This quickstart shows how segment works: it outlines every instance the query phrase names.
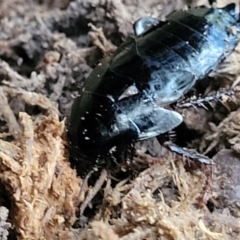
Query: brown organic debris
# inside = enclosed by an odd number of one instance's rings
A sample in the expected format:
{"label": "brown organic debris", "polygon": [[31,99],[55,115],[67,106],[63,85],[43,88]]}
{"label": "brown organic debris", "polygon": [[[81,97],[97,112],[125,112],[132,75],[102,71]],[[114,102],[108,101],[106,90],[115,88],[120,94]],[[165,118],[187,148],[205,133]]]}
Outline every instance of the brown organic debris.
{"label": "brown organic debris", "polygon": [[70,168],[69,163],[66,159],[66,144],[63,138],[64,122],[59,122],[57,115],[51,115],[47,117],[43,117],[37,124],[34,124],[33,119],[25,113],[20,113],[20,119],[23,131],[17,140],[10,143],[3,141],[0,142],[0,154],[1,160],[0,171],[0,179],[8,189],[11,200],[15,203],[14,223],[20,234],[19,239],[63,239],[64,236],[72,239],[71,226],[75,220],[76,207],[78,194],[81,186],[81,180],[76,176],[76,172]]}
{"label": "brown organic debris", "polygon": [[[186,137],[183,145],[212,155],[214,163],[211,167],[193,163],[189,159],[180,157],[161,147],[156,138],[138,145],[136,157],[127,163],[134,166],[132,172],[119,179],[112,177],[111,170],[99,172],[99,178],[90,186],[88,179],[82,180],[71,167],[69,161],[69,150],[66,135],[66,123],[74,97],[80,94],[85,80],[93,68],[101,62],[103,57],[110,57],[115,48],[129,37],[134,37],[132,23],[141,17],[150,16],[164,20],[167,14],[174,10],[185,9],[189,6],[210,5],[208,0],[167,0],[83,0],[46,0],[42,1],[28,0],[2,0],[0,4],[0,83],[0,203],[0,239],[5,239],[13,233],[17,239],[81,239],[127,240],[132,239],[193,240],[240,239],[240,197],[239,190],[240,116],[240,92],[239,88],[240,76],[240,43],[234,52],[212,73],[200,92],[195,88],[197,100],[199,92],[205,98],[209,94],[216,94],[219,90],[232,88],[235,92],[233,96],[224,96],[218,101],[195,108],[191,107],[181,110],[187,127],[199,133],[192,140],[188,140],[188,132],[181,132],[176,138]],[[214,5],[221,7],[230,1],[218,0]]]}

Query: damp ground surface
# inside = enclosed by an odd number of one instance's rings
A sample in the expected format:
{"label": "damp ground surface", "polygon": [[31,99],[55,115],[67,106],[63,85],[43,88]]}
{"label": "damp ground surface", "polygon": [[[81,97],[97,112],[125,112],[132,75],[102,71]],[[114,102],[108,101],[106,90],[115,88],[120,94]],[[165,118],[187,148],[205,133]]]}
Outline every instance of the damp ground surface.
{"label": "damp ground surface", "polygon": [[[240,43],[232,54],[190,92],[195,96],[215,96],[219,92],[223,93],[218,100],[187,107],[180,104],[175,105],[176,110],[184,116],[184,123],[176,129],[176,143],[204,154],[211,158],[214,164],[206,165],[175,154],[162,147],[155,138],[136,145],[134,157],[130,160],[136,169],[116,179],[112,177],[111,169],[103,169],[94,181],[86,182],[69,163],[69,147],[66,131],[66,124],[74,98],[78,95],[86,78],[101,59],[109,57],[120,44],[133,35],[132,25],[134,21],[144,16],[152,16],[164,21],[166,14],[191,6],[207,5],[208,1],[158,0],[145,1],[135,0],[78,0],[72,1],[2,0],[0,4],[0,165],[0,239],[89,239],[118,240],[133,239],[190,240],[240,239],[240,96],[239,92],[240,70]],[[230,1],[219,1],[217,6],[221,7]],[[194,102],[189,93],[185,102]],[[233,94],[225,94],[229,88],[234,89]]]}

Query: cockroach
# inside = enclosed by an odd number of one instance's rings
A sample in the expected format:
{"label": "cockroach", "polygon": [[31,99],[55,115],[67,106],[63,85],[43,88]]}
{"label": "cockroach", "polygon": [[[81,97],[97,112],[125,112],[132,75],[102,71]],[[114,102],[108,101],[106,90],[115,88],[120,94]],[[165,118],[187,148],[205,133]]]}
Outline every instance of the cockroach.
{"label": "cockroach", "polygon": [[[162,22],[150,17],[141,18],[134,24],[135,36],[125,41],[115,52],[109,61],[103,62],[97,66],[86,80],[83,88],[73,104],[68,129],[71,150],[74,156],[83,157],[91,162],[95,162],[135,142],[140,141],[166,133],[179,125],[184,120],[180,114],[168,108],[169,105],[176,102],[190,90],[198,80],[202,79],[215,69],[224,58],[231,53],[239,41],[239,24],[234,3],[222,8],[210,8],[202,7],[174,12],[167,16],[166,21]],[[177,150],[177,152],[182,152],[174,146]]]}

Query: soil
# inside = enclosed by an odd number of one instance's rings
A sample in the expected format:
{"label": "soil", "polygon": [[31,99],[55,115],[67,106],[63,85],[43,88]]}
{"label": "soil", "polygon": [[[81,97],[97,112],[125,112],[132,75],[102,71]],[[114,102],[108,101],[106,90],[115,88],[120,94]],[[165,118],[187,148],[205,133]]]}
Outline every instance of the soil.
{"label": "soil", "polygon": [[[240,159],[240,97],[239,91],[240,69],[240,43],[236,48],[208,77],[197,84],[186,97],[185,102],[191,104],[187,106],[183,101],[175,105],[176,110],[184,116],[184,123],[175,130],[176,143],[183,147],[195,150],[211,159],[211,164],[206,164],[174,153],[161,146],[156,138],[136,144],[134,157],[129,162],[135,166],[135,170],[123,175],[116,180],[111,173],[111,169],[103,169],[95,180],[88,182],[89,176],[81,177],[70,163],[70,150],[68,141],[66,124],[73,102],[91,71],[103,58],[108,58],[122,42],[133,35],[133,23],[142,16],[151,16],[164,20],[166,16],[173,11],[203,5],[209,6],[208,1],[134,0],[44,0],[1,0],[0,5],[0,175],[0,239],[102,239],[106,240],[145,239],[177,240],[188,239],[204,240],[213,239],[240,239],[240,179],[239,175]],[[191,95],[212,98],[200,104],[195,104]],[[229,1],[218,0],[215,5],[219,7],[225,6]],[[221,96],[216,101],[216,94],[220,92]]]}

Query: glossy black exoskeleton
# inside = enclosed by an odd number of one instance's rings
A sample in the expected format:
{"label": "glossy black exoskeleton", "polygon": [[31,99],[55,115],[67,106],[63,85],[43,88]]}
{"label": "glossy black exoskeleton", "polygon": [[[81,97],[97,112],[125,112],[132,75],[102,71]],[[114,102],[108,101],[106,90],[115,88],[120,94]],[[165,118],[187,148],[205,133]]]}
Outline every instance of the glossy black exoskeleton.
{"label": "glossy black exoskeleton", "polygon": [[80,96],[76,98],[73,105],[69,123],[69,137],[73,154],[85,157],[93,161],[133,142],[151,138],[167,132],[182,123],[182,115],[166,108],[170,104],[175,102],[188,92],[198,80],[203,78],[211,71],[215,69],[219,62],[225,58],[234,48],[239,40],[238,34],[239,28],[235,11],[235,5],[231,5],[221,9],[196,8],[185,11],[177,11],[170,14],[165,22],[160,22],[152,18],[143,18],[136,22],[135,27],[136,37],[130,38],[119,47],[111,58],[109,62],[104,62],[95,68],[85,83]]}

